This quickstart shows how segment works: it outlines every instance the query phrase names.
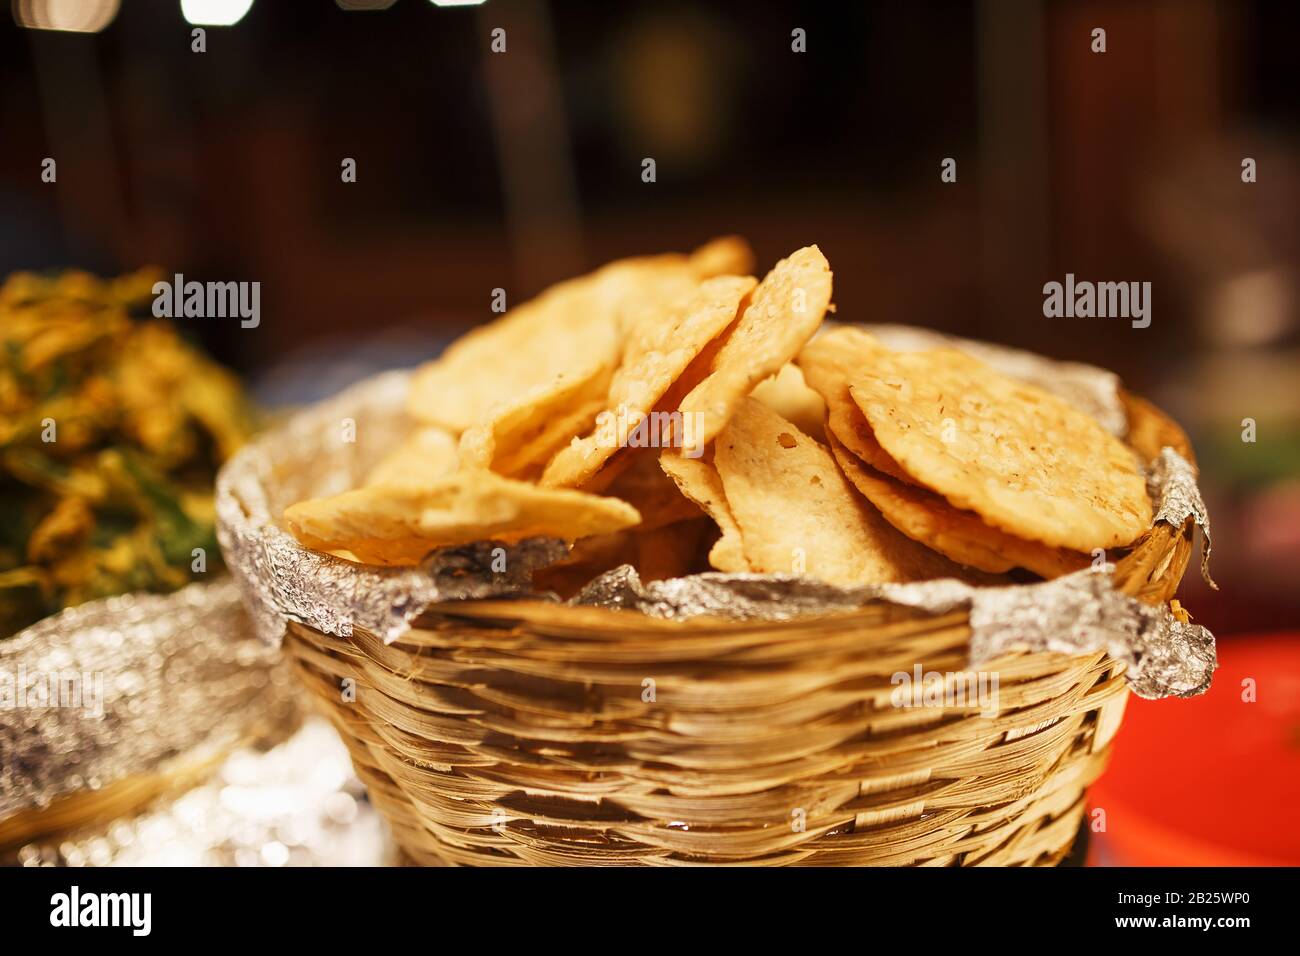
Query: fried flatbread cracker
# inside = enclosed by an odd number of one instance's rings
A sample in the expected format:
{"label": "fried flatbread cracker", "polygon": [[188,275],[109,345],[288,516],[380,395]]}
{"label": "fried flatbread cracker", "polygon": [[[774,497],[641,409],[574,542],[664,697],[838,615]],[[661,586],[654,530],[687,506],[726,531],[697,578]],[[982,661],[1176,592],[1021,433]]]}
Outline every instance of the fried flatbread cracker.
{"label": "fried flatbread cracker", "polygon": [[[709,279],[666,307],[640,312],[629,337],[623,363],[613,376],[604,410],[598,417],[595,431],[563,448],[545,468],[541,483],[549,487],[577,487],[587,482],[618,449],[641,442],[657,447],[664,442],[693,441],[693,429],[672,413],[654,411],[659,401],[705,347],[735,320],[740,308],[757,283],[750,277],[723,276]],[[654,433],[641,438],[639,430]]]}
{"label": "fried flatbread cracker", "polygon": [[417,563],[433,549],[485,540],[514,541],[533,536],[548,536],[568,540],[615,531],[638,524],[641,515],[625,502],[566,489],[545,489],[485,472],[460,471],[419,486],[369,486],[329,497],[301,501],[284,511],[284,524],[304,546],[318,550],[351,552],[361,562],[384,565]]}
{"label": "fried flatbread cracker", "polygon": [[455,471],[459,466],[456,439],[446,431],[435,427],[422,427],[413,432],[374,466],[365,477],[363,485],[420,485]]}
{"label": "fried flatbread cracker", "polygon": [[936,493],[897,481],[869,467],[849,450],[834,433],[828,430],[832,452],[845,474],[861,494],[869,500],[896,529],[961,564],[998,575],[1019,566],[1049,579],[1089,566],[1090,556],[1015,537],[986,524],[974,513],[957,509]]}
{"label": "fried flatbread cracker", "polygon": [[797,426],[802,432],[823,441],[827,409],[826,403],[822,396],[808,385],[804,374],[796,364],[786,363],[776,375],[756,386],[751,395]]}
{"label": "fried flatbread cracker", "polygon": [[900,533],[854,490],[827,449],[755,399],[746,399],[715,443],[715,463],[730,508],[739,526],[745,558],[753,570],[763,573],[803,573],[840,586],[910,581],[947,577],[968,577],[954,563]]}
{"label": "fried flatbread cracker", "polygon": [[723,340],[708,375],[683,399],[679,407],[684,415],[702,415],[703,431],[701,442],[708,443],[723,429],[742,400],[761,382],[794,358],[819,325],[830,303],[833,276],[825,258],[815,245],[800,249],[777,264],[756,288],[747,307]]}
{"label": "fried flatbread cracker", "polygon": [[565,559],[535,570],[533,574],[533,586],[539,591],[553,591],[566,600],[603,572],[624,564],[637,564],[638,544],[635,529],[625,530],[592,536],[576,541]]}
{"label": "fried flatbread cracker", "polygon": [[854,381],[849,390],[883,449],[918,483],[939,493],[957,508],[975,512],[988,523],[1015,536],[1080,552],[1126,545],[1150,528],[1152,518],[1151,504],[1133,453],[1089,416],[1039,388],[1008,378],[968,355],[950,348],[923,352],[878,354],[869,371]]}
{"label": "fried flatbread cracker", "polygon": [[546,423],[536,435],[511,453],[495,455],[493,468],[501,474],[535,482],[539,480],[547,462],[576,436],[590,430],[594,425],[596,417],[603,408],[604,401],[603,397],[584,401],[560,413],[552,420]]}
{"label": "fried flatbread cracker", "polygon": [[658,457],[659,464],[663,470],[676,484],[683,494],[701,508],[718,526],[721,535],[711,548],[708,556],[710,565],[716,570],[729,573],[741,573],[753,570],[745,558],[739,527],[729,508],[720,477],[711,463],[701,459],[692,459],[665,452]]}
{"label": "fried flatbread cracker", "polygon": [[699,278],[727,275],[746,276],[754,271],[755,261],[752,249],[743,237],[732,235],[716,238],[695,249],[689,256],[689,263],[692,270]]}
{"label": "fried flatbread cracker", "polygon": [[714,526],[696,507],[694,518],[647,530],[640,527],[583,539],[575,543],[567,560],[538,569],[533,575],[533,586],[540,591],[554,591],[564,599],[570,597],[603,573],[624,564],[632,564],[643,582],[682,576],[707,569],[698,558],[701,547]]}
{"label": "fried flatbread cracker", "polygon": [[874,337],[859,329],[846,326],[824,331],[807,344],[796,359],[809,386],[824,399],[826,406],[825,428],[861,459],[876,470],[908,484],[916,483],[884,450],[876,440],[865,417],[850,395],[848,387],[855,377],[869,373],[873,358],[883,349]]}
{"label": "fried flatbread cracker", "polygon": [[492,470],[508,477],[533,477],[529,472],[540,472],[547,460],[568,443],[579,430],[590,427],[599,411],[604,407],[604,396],[612,373],[608,369],[596,376],[562,374],[550,382],[535,387],[516,400],[500,405],[489,420],[473,425],[460,435],[459,455],[462,467]]}
{"label": "fried flatbread cracker", "polygon": [[748,269],[753,258],[743,241],[733,237],[710,243],[689,256],[674,254],[618,260],[590,274],[559,283],[490,324],[474,330],[457,340],[437,359],[418,370],[413,379],[407,405],[415,418],[459,433],[498,415],[503,396],[516,395],[549,385],[562,375],[572,384],[611,373],[620,360],[626,308],[653,297],[676,294],[704,278]]}

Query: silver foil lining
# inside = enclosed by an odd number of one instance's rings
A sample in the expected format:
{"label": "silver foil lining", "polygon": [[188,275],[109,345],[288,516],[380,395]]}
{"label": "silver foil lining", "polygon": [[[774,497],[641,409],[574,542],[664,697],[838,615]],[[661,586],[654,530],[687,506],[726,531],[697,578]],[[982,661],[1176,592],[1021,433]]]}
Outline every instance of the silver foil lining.
{"label": "silver foil lining", "polygon": [[1201,532],[1203,542],[1200,566],[1202,577],[1209,586],[1217,590],[1217,585],[1210,576],[1209,563],[1211,540],[1209,517],[1197,482],[1195,470],[1179,453],[1166,445],[1148,470],[1148,494],[1157,505],[1155,520],[1167,523],[1180,528],[1191,517]]}
{"label": "silver foil lining", "polygon": [[[516,594],[530,590],[532,570],[566,557],[568,548],[560,541],[534,539],[507,546],[489,542],[437,552],[419,567],[377,568],[306,549],[276,523],[286,506],[307,497],[333,494],[357,486],[371,466],[415,426],[404,410],[409,372],[383,373],[312,407],[245,447],[219,472],[216,488],[218,537],[228,568],[240,583],[255,631],[265,642],[278,645],[290,619],[331,635],[348,636],[357,626],[390,642],[397,639],[427,606],[442,601]],[[506,573],[493,573],[493,551],[504,548]]]}
{"label": "silver foil lining", "polygon": [[[289,620],[300,622],[327,634],[346,636],[357,626],[391,643],[400,637],[426,608],[439,602],[495,596],[555,598],[531,593],[531,571],[560,559],[568,551],[561,542],[536,539],[508,547],[490,542],[436,553],[420,567],[383,568],[361,565],[304,549],[276,523],[284,508],[303,498],[335,493],[358,485],[371,466],[414,427],[404,408],[409,372],[390,372],[373,378],[299,414],[286,425],[245,448],[221,470],[217,484],[218,533],[228,566],[241,585],[258,635],[277,645]],[[1073,576],[1044,584],[975,591],[953,580],[846,590],[796,577],[706,574],[642,585],[629,567],[604,573],[586,587],[574,601],[668,617],[709,613],[754,619],[782,619],[855,607],[873,599],[937,602],[909,605],[935,612],[942,607],[967,607],[982,624],[971,658],[1008,642],[1014,630],[1027,647],[1037,648],[1049,641],[1049,623],[1059,647],[1074,654],[1104,646],[1130,665],[1130,681],[1138,693],[1198,693],[1206,687],[1213,665],[1212,638],[1202,629],[1187,630],[1162,611],[1143,608],[1117,592],[1100,576]],[[1110,431],[1124,433],[1124,413],[1113,374],[1087,366],[1055,362],[1024,352],[898,327],[868,326],[891,346],[921,348],[943,343],[966,349],[1011,375],[1040,384],[1095,415]],[[1151,474],[1150,489],[1162,519],[1178,523],[1182,509],[1202,522],[1204,511],[1190,466],[1168,448]],[[1001,609],[1032,608],[1020,611],[1015,628],[994,627]],[[1074,618],[1058,616],[1052,604],[1069,598]],[[1186,649],[1188,672],[1178,672],[1173,660]],[[1094,610],[1081,616],[1078,606],[1087,594]],[[1084,633],[1077,619],[1105,623]],[[495,574],[501,549],[509,572]],[[1191,653],[1209,640],[1210,658]],[[1040,626],[1027,626],[1035,614]]]}
{"label": "silver foil lining", "polygon": [[67,793],[98,790],[135,774],[165,773],[172,758],[192,764],[238,743],[255,730],[290,726],[297,715],[292,683],[279,655],[252,636],[236,583],[226,577],[217,582],[193,584],[171,595],[128,595],[91,602],[51,616],[0,642],[0,819],[20,809],[41,808]]}
{"label": "silver foil lining", "polygon": [[154,803],[136,813],[32,840],[0,855],[0,865],[92,867],[125,866],[228,866],[251,867],[314,866],[380,866],[398,862],[397,852],[378,813],[365,797],[363,785],[355,776],[346,746],[323,717],[311,717],[289,738],[272,746],[247,745],[232,751],[208,777],[191,788]]}
{"label": "silver foil lining", "polygon": [[688,578],[642,583],[629,565],[604,573],[575,596],[571,603],[636,611],[656,618],[683,619],[702,616],[735,620],[786,620],[803,615],[851,610],[876,599],[935,615],[967,609],[971,628],[969,665],[972,669],[1017,650],[1079,655],[1102,650],[1126,665],[1126,680],[1135,694],[1147,698],[1194,696],[1208,690],[1217,662],[1213,636],[1203,627],[1181,623],[1164,607],[1149,606],[1117,591],[1111,584],[1113,565],[1102,565],[1038,584],[977,588],[953,579],[904,584],[884,584],[845,589],[794,576],[703,574]]}

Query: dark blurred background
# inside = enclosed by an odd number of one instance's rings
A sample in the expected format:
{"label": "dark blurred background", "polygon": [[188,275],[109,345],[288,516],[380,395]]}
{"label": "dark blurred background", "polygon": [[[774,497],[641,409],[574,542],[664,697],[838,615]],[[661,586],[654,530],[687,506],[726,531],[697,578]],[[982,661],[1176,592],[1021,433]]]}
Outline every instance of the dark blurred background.
{"label": "dark blurred background", "polygon": [[[235,25],[208,27],[204,54],[191,51],[190,19],[230,19],[248,0],[15,0],[0,34],[0,271],[74,265],[109,274],[152,263],[193,278],[262,282],[262,324],[181,319],[184,330],[243,373],[267,403],[309,401],[377,368],[423,360],[459,331],[490,318],[491,289],[502,286],[515,303],[554,281],[623,254],[686,248],[722,232],[749,236],[764,266],[805,242],[818,242],[833,264],[840,318],[920,324],[1111,367],[1186,423],[1200,453],[1215,526],[1217,596],[1189,576],[1185,604],[1220,635],[1300,621],[1300,20],[1295,2],[1038,2],[823,4],[653,1],[598,4],[504,0],[451,8],[422,0],[257,0]],[[1070,273],[1091,281],[1152,281],[1152,326],[1134,330],[1125,319],[1044,319],[1042,284]],[[43,158],[57,159],[57,184],[40,181]],[[940,182],[943,158],[957,160],[957,183]],[[20,28],[17,23],[80,27],[89,34]],[[1242,158],[1256,160],[1258,182],[1242,183]],[[357,182],[341,182],[342,159],[356,159]],[[1256,420],[1257,442],[1242,442],[1243,418]],[[656,159],[657,182],[641,181],[645,157]],[[491,52],[493,29],[505,29],[506,53]],[[1106,53],[1092,52],[1095,27],[1106,29]],[[806,52],[792,52],[792,30],[806,30]]]}

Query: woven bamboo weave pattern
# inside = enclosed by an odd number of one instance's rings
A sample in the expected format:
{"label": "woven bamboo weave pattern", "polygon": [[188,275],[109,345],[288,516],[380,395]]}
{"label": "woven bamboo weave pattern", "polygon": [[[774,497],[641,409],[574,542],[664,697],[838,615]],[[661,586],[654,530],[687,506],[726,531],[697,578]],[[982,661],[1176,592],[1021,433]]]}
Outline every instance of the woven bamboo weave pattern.
{"label": "woven bamboo weave pattern", "polygon": [[[985,715],[976,706],[898,707],[891,702],[891,675],[900,672],[961,672],[966,666],[970,625],[964,611],[936,617],[879,603],[848,613],[782,623],[669,622],[613,611],[530,601],[448,603],[431,608],[398,642],[387,646],[363,630],[341,639],[292,623],[284,645],[296,671],[348,742],[355,766],[407,855],[422,865],[1053,865],[1068,853],[1085,811],[1086,788],[1102,771],[1128,695],[1120,666],[1101,653],[1076,657],[1023,653],[982,666],[999,675],[996,709]],[[1191,525],[1181,528],[1155,527],[1118,562],[1116,581],[1125,592],[1154,603],[1171,597],[1191,555]],[[1192,456],[1178,427],[1145,402],[1126,395],[1133,445],[1148,458],[1166,444]]]}

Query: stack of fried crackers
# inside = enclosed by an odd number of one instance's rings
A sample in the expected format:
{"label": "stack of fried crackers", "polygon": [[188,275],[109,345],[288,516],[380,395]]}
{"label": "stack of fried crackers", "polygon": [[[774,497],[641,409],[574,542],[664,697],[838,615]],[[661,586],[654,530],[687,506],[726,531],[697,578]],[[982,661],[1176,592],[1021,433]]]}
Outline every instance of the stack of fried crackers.
{"label": "stack of fried crackers", "polygon": [[488,540],[510,542],[538,535],[572,543],[569,561],[538,574],[537,586],[568,593],[603,570],[631,563],[647,581],[703,571],[805,575],[844,586],[953,577],[980,585],[1059,576],[1131,543],[1151,527],[1152,511],[1136,454],[1092,418],[1039,388],[1011,379],[956,349],[895,353],[858,327],[819,328],[831,305],[832,271],[816,245],[795,251],[756,281],[748,244],[728,237],[690,253],[619,260],[587,276],[563,282],[458,341],[412,378],[408,407],[421,426],[377,464],[359,489],[297,503],[284,512],[284,525],[306,546],[372,565],[415,564],[437,549]]}

